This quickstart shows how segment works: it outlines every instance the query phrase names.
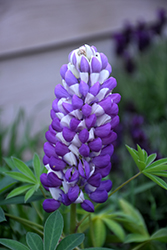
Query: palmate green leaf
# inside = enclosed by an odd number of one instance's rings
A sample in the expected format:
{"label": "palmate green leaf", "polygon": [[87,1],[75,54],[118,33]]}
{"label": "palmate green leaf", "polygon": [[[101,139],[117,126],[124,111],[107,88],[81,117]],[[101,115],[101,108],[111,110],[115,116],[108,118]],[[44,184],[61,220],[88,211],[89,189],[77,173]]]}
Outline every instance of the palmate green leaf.
{"label": "palmate green leaf", "polygon": [[150,173],[154,173],[154,171],[156,171],[167,170],[167,165],[159,165],[152,167],[154,168],[151,167],[150,169],[151,164],[148,168],[145,168],[143,172]]}
{"label": "palmate green leaf", "polygon": [[134,149],[130,147],[127,145],[126,146],[126,147],[128,150],[133,159],[141,172],[143,170],[139,168],[141,167],[137,165],[139,165],[138,161],[139,159],[138,152]]}
{"label": "palmate green leaf", "polygon": [[64,226],[63,218],[59,211],[55,211],[47,218],[44,229],[44,250],[55,250],[58,242],[63,230],[63,224]]}
{"label": "palmate green leaf", "polygon": [[14,240],[8,239],[3,238],[3,240],[1,237],[0,242],[0,244],[5,245],[3,246],[7,247],[12,250],[30,250],[28,247],[19,242]]}
{"label": "palmate green leaf", "polygon": [[138,152],[138,156],[140,160],[140,161],[145,163],[146,159],[147,159],[147,155],[146,151],[142,150],[140,146],[138,144],[137,146]]}
{"label": "palmate green leaf", "polygon": [[16,182],[17,181],[13,180],[14,179],[8,176],[5,176],[5,178],[4,176],[2,180],[1,178],[0,185],[0,193],[4,192],[6,190],[15,184]]}
{"label": "palmate green leaf", "polygon": [[25,202],[27,202],[34,193],[36,191],[37,191],[40,185],[41,184],[36,184],[28,190],[25,196]]}
{"label": "palmate green leaf", "polygon": [[33,165],[36,178],[38,181],[40,180],[41,166],[40,160],[38,155],[35,153],[34,156],[33,161]]}
{"label": "palmate green leaf", "polygon": [[150,155],[149,155],[146,161],[146,167],[148,167],[156,158],[157,154],[155,153]]}
{"label": "palmate green leaf", "polygon": [[5,174],[19,181],[23,182],[32,183],[32,184],[36,183],[36,179],[35,181],[21,173],[17,172],[11,172],[13,171],[9,172],[5,172]]}
{"label": "palmate green leaf", "polygon": [[166,177],[167,177],[167,171],[160,170],[162,171],[154,171],[150,173],[157,176]]}
{"label": "palmate green leaf", "polygon": [[125,233],[121,225],[113,220],[112,219],[104,218],[103,219],[103,220],[109,229],[122,241],[124,241],[125,235]]}
{"label": "palmate green leaf", "polygon": [[57,247],[56,250],[73,250],[76,246],[80,245],[83,241],[85,236],[83,235],[85,234],[79,233],[75,234],[73,234],[69,235],[62,240],[61,241]]}
{"label": "palmate green leaf", "polygon": [[126,236],[124,243],[128,243],[137,242],[135,243],[139,242],[143,242],[148,240],[151,238],[149,236],[138,234],[130,234]]}
{"label": "palmate green leaf", "polygon": [[28,245],[30,248],[30,249],[35,250],[43,250],[43,242],[41,238],[38,234],[32,232],[28,232],[26,235],[26,241]]}
{"label": "palmate green leaf", "polygon": [[154,175],[153,176],[153,172],[152,174],[143,172],[145,176],[146,176],[156,183],[163,188],[167,190],[167,183],[165,181],[158,177]]}
{"label": "palmate green leaf", "polygon": [[96,218],[93,222],[93,229],[94,235],[94,239],[93,243],[94,247],[99,247],[103,246],[104,243],[106,238],[106,230],[105,225],[101,218]]}
{"label": "palmate green leaf", "polygon": [[152,240],[159,241],[165,243],[167,243],[167,228],[162,228],[160,229],[154,233],[151,237]]}
{"label": "palmate green leaf", "polygon": [[[0,205],[4,205],[17,204],[24,204],[25,202],[25,197],[23,196],[15,196],[17,197],[13,197],[6,200],[7,199],[3,199],[3,197],[0,197]],[[36,201],[41,200],[43,199],[43,195],[35,195],[34,193],[34,195],[30,197],[29,202],[33,202]]]}
{"label": "palmate green leaf", "polygon": [[129,216],[133,218],[132,221],[132,223],[134,219],[135,223],[135,227],[137,224],[138,232],[140,232],[144,235],[148,235],[148,233],[146,225],[142,216],[138,210],[136,209],[129,203],[123,199],[120,199],[119,202],[119,206],[120,204],[122,211],[123,209],[124,214]]}
{"label": "palmate green leaf", "polygon": [[17,188],[16,188],[9,193],[6,198],[7,199],[18,195],[26,191],[32,187],[34,186],[31,184],[27,184],[29,185],[24,185]]}
{"label": "palmate green leaf", "polygon": [[3,210],[0,206],[0,222],[6,221],[5,215]]}
{"label": "palmate green leaf", "polygon": [[15,165],[18,169],[20,172],[21,172],[30,179],[31,179],[36,182],[36,179],[33,173],[29,167],[22,161],[19,159],[13,157],[12,159]]}
{"label": "palmate green leaf", "polygon": [[15,165],[11,158],[3,157],[5,158],[3,158],[6,164],[12,169],[16,168],[15,167]]}
{"label": "palmate green leaf", "polygon": [[[159,170],[167,170],[167,165],[164,164],[167,164],[167,158],[163,158],[163,159],[158,160],[154,162],[145,169],[146,170],[148,171],[149,169],[156,170],[154,171]],[[161,166],[164,166],[163,169],[160,169]],[[166,169],[165,168],[166,165]]]}

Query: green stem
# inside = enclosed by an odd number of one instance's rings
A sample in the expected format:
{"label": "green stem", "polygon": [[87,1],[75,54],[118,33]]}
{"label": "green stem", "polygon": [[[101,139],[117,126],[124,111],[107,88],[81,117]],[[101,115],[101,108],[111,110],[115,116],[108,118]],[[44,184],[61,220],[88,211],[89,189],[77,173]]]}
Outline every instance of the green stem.
{"label": "green stem", "polygon": [[89,214],[89,220],[90,232],[92,243],[94,247],[96,246],[95,241],[94,233],[93,229],[93,225],[91,217],[91,214]]}
{"label": "green stem", "polygon": [[5,213],[5,216],[10,217],[8,218],[14,219],[14,220],[19,222],[28,226],[38,227],[39,229],[43,230],[43,226],[42,226],[38,224],[33,222],[26,219],[24,219],[20,217],[15,216],[11,214]]}
{"label": "green stem", "polygon": [[45,199],[47,199],[47,198],[44,192],[42,187],[40,185],[40,189]]}
{"label": "green stem", "polygon": [[35,210],[41,220],[42,222],[43,220],[43,216],[39,210],[34,202],[31,203]]}
{"label": "green stem", "polygon": [[71,234],[75,232],[76,226],[76,204],[72,203],[74,204],[71,204],[70,217],[70,232]]}
{"label": "green stem", "polygon": [[[137,177],[142,173],[140,172],[138,172],[138,173],[129,179],[119,186],[112,192],[110,194],[108,197],[111,197],[112,195],[123,187],[131,181]],[[82,220],[79,222],[78,223],[76,228],[76,232],[78,228],[82,223],[89,215],[89,214],[85,216],[84,216]],[[95,207],[96,210],[97,208],[98,207],[102,204],[97,204]]]}

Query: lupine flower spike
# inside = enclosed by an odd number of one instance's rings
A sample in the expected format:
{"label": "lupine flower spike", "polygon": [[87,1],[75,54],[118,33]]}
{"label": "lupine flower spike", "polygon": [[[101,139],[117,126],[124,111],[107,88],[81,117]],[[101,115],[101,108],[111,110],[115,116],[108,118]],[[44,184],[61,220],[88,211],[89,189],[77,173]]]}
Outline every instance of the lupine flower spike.
{"label": "lupine flower spike", "polygon": [[45,156],[42,160],[48,172],[41,175],[41,182],[45,189],[49,191],[52,197],[51,199],[46,199],[43,203],[43,207],[46,212],[51,212],[59,208],[62,203],[67,206],[73,203],[81,203],[81,207],[88,212],[94,212],[94,206],[92,202],[101,203],[106,201],[108,197],[108,193],[111,189],[113,183],[109,180],[103,180],[109,173],[111,169],[111,164],[110,160],[114,150],[113,143],[117,136],[113,130],[119,122],[118,111],[118,103],[121,98],[119,94],[113,94],[112,91],[116,86],[116,80],[112,77],[109,78],[111,71],[111,67],[106,56],[102,53],[97,52],[96,47],[85,45],[77,49],[72,51],[69,56],[69,63],[62,66],[60,72],[62,79],[62,85],[58,84],[55,89],[55,94],[56,98],[53,102],[51,112],[52,122],[46,134],[47,141],[44,145]]}

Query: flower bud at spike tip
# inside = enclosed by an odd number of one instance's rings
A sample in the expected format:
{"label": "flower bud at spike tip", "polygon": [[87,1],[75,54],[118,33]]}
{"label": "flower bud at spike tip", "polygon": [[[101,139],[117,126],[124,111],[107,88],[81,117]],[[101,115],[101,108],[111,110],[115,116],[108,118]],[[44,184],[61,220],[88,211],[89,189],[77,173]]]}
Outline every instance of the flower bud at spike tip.
{"label": "flower bud at spike tip", "polygon": [[[58,209],[62,203],[67,206],[73,203],[80,203],[82,208],[86,211],[90,212],[94,212],[94,206],[92,202],[102,203],[106,201],[108,197],[108,193],[112,187],[112,182],[109,180],[103,180],[103,178],[109,175],[111,168],[111,158],[114,151],[113,141],[117,139],[117,134],[113,131],[119,122],[118,109],[117,105],[121,99],[120,95],[116,93],[111,93],[117,84],[116,79],[110,76],[112,68],[107,58],[103,53],[99,53],[95,47],[86,45],[74,50],[69,55],[69,63],[63,64],[60,70],[60,74],[62,78],[62,84],[57,84],[55,88],[55,99],[52,104],[52,108],[50,114],[52,121],[45,136],[47,141],[44,145],[44,153],[43,162],[48,172],[41,174],[40,180],[43,186],[51,195],[52,199],[46,199],[43,203],[43,207],[46,212],[52,212]],[[85,193],[90,200],[84,197]]]}

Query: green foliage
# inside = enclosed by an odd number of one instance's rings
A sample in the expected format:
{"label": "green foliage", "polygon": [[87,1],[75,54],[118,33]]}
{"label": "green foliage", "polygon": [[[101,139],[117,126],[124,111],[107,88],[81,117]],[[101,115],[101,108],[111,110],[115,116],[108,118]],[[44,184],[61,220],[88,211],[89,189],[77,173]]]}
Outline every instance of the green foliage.
{"label": "green foliage", "polygon": [[156,154],[152,154],[149,156],[147,156],[147,152],[145,150],[141,149],[139,145],[137,145],[138,150],[136,150],[126,145],[126,146],[134,161],[139,169],[139,171],[149,178],[157,184],[163,188],[167,190],[167,183],[162,179],[157,176],[167,177],[167,158],[165,158],[158,160],[154,161],[155,157],[156,159]]}
{"label": "green foliage", "polygon": [[[48,217],[45,223],[44,230],[44,240],[37,234],[36,233],[28,232],[26,236],[26,240],[28,247],[17,241],[9,239],[0,239],[0,243],[10,249],[15,250],[45,250],[72,250],[83,242],[84,238],[84,234],[79,233],[70,235],[60,240],[63,230],[63,224],[64,226],[63,218],[59,211],[55,211]],[[105,250],[105,248],[96,248],[93,250]]]}
{"label": "green foliage", "polygon": [[[27,202],[34,193],[39,189],[40,185],[40,175],[42,171],[41,165],[40,163],[39,156],[36,154],[34,154],[33,165],[34,172],[31,170],[29,166],[28,166],[22,161],[18,159],[13,157],[12,159],[15,167],[17,168],[17,172],[15,171],[7,171],[6,170],[5,175],[12,177],[11,178],[17,179],[16,180],[24,183],[28,183],[28,184],[20,186],[14,189],[7,195],[7,199],[10,198],[11,198],[26,192],[25,197],[25,202]],[[9,160],[5,161],[8,162],[9,162]]]}
{"label": "green foliage", "polygon": [[6,220],[3,209],[0,207],[0,222],[6,221]]}

